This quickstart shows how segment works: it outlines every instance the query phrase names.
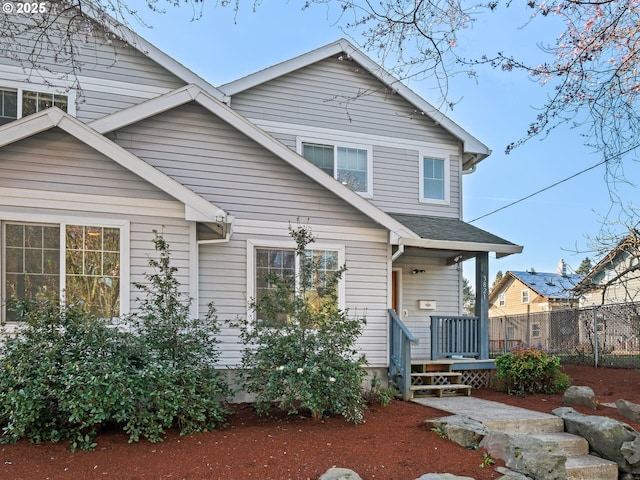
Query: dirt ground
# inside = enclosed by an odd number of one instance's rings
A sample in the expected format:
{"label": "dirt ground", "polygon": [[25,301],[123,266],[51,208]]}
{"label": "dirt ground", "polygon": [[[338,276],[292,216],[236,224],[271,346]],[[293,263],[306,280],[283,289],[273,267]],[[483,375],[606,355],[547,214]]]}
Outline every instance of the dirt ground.
{"label": "dirt ground", "polygon": [[[163,443],[154,444],[144,441],[129,445],[126,436],[118,432],[107,432],[99,436],[96,451],[71,453],[67,443],[35,445],[25,442],[0,446],[0,478],[5,480],[120,479],[145,480],[203,479],[314,480],[334,465],[353,469],[365,480],[413,480],[428,472],[448,472],[481,480],[500,477],[493,465],[483,467],[483,451],[466,450],[438,437],[436,433],[421,425],[423,420],[443,415],[440,411],[412,403],[393,401],[388,407],[374,406],[367,410],[364,425],[352,425],[339,418],[328,418],[318,423],[304,416],[287,416],[257,417],[249,405],[238,405],[226,428],[207,433],[182,437],[171,431]],[[565,367],[564,371],[572,378],[572,384],[592,387],[601,403],[610,403],[622,398],[640,404],[640,370],[614,369],[583,367]],[[523,397],[513,397],[487,389],[473,390],[473,396],[549,413],[561,404],[562,395],[539,395]],[[620,419],[640,431],[640,425],[618,416],[615,409],[601,405],[596,411],[576,408],[584,413],[604,415]]]}

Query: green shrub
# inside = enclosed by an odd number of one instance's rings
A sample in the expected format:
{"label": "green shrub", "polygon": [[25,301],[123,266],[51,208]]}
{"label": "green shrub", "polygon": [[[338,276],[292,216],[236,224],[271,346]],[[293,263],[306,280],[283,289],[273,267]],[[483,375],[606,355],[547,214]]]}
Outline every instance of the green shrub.
{"label": "green shrub", "polygon": [[106,423],[125,421],[133,410],[134,401],[128,393],[134,386],[138,359],[125,336],[88,313],[79,305],[68,305],[63,310],[57,301],[24,301],[17,304],[22,322],[16,336],[6,336],[0,345],[0,390],[2,394],[0,405],[0,424],[3,428],[3,442],[14,442],[23,437],[33,442],[54,441],[69,438],[72,448],[91,449],[94,445],[94,439],[99,429]]}
{"label": "green shrub", "polygon": [[561,392],[567,389],[570,384],[570,378],[560,370],[560,358],[549,356],[544,352],[534,348],[520,348],[496,358],[497,375],[494,380],[497,390],[518,395],[538,393],[546,393],[551,394]]}
{"label": "green shrub", "polygon": [[23,438],[37,443],[68,438],[73,449],[93,449],[96,434],[104,425],[120,424],[135,442],[141,437],[158,442],[169,427],[178,427],[182,434],[208,430],[224,423],[228,414],[226,401],[230,390],[214,367],[218,356],[216,336],[218,332],[213,306],[203,320],[190,319],[188,315],[190,301],[180,294],[174,268],[170,266],[168,246],[160,236],[154,242],[161,259],[149,261],[154,273],[146,275],[147,284],[137,286],[145,295],[139,312],[129,318],[128,330],[113,327],[84,310],[80,304],[63,306],[57,301],[21,301],[16,303],[16,313],[21,322],[15,335],[3,337],[0,343],[0,424],[3,431],[2,441],[11,443]]}
{"label": "green shrub", "polygon": [[180,284],[175,275],[178,268],[171,266],[169,246],[162,236],[156,235],[154,243],[159,259],[149,259],[149,265],[154,271],[145,275],[147,282],[135,285],[145,296],[138,300],[140,304],[139,311],[130,316],[128,321],[135,333],[139,351],[143,360],[143,366],[138,372],[138,393],[134,411],[126,422],[125,431],[130,434],[131,440],[138,440],[141,435],[152,441],[160,441],[167,428],[178,427],[181,434],[186,434],[210,430],[225,423],[229,412],[226,404],[230,391],[223,376],[215,367],[219,354],[217,336],[219,332],[215,310],[211,304],[205,319],[189,318],[191,299],[185,294],[180,292]]}
{"label": "green shrub", "polygon": [[242,374],[243,388],[256,396],[255,407],[260,414],[267,413],[273,404],[290,413],[296,413],[302,408],[310,409],[314,418],[320,418],[325,414],[339,414],[356,424],[362,421],[365,404],[362,390],[366,361],[356,350],[355,344],[362,331],[365,319],[348,316],[347,312],[337,307],[337,286],[345,267],[331,275],[323,276],[306,249],[313,239],[307,227],[299,227],[290,231],[297,244],[296,255],[300,263],[299,275],[290,277],[271,275],[265,279],[271,287],[260,299],[251,302],[250,307],[254,314],[252,318],[231,323],[240,330],[240,338],[245,346],[242,357]]}

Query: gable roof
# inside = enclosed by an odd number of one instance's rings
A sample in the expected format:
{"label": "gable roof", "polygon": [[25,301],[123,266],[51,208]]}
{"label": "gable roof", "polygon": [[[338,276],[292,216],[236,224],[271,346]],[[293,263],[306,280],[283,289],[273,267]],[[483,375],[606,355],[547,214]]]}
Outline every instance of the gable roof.
{"label": "gable roof", "polygon": [[172,57],[168,55],[138,34],[105,12],[88,2],[83,2],[82,7],[82,13],[92,20],[109,29],[113,34],[145,55],[182,80],[187,84],[198,84],[210,94],[221,101],[225,101],[225,95],[221,91],[204,79],[189,69]]}
{"label": "gable roof", "polygon": [[[450,251],[469,251],[474,252],[491,251],[503,256],[523,251],[521,247],[458,220],[419,216],[387,214],[331,176],[325,174],[317,167],[255,125],[225,104],[214,98],[197,85],[189,85],[91,122],[89,126],[102,134],[124,127],[190,102],[195,102],[243,133],[260,145],[370,218],[390,231],[390,243],[395,244]],[[430,237],[445,224],[450,226],[448,232],[457,232],[455,239]]]}
{"label": "gable roof", "polygon": [[395,91],[418,110],[431,118],[438,124],[452,135],[462,142],[464,155],[463,166],[465,170],[471,169],[478,163],[491,154],[491,150],[479,140],[474,137],[428,102],[414,92],[345,39],[341,39],[333,43],[231,82],[218,87],[222,92],[231,97],[236,94],[332,56],[343,53],[359,64],[382,83]]}
{"label": "gable roof", "polygon": [[[625,254],[630,255],[634,254],[637,255],[640,245],[640,232],[634,229],[628,234],[592,268],[576,286],[575,289],[578,292],[583,292],[599,286],[594,283],[594,277],[604,270],[613,267],[620,261],[620,257]],[[615,283],[622,276],[630,272],[626,268],[621,272],[617,272],[614,278],[611,278],[608,283]]]}
{"label": "gable roof", "polygon": [[[53,107],[40,112],[6,124],[0,128],[0,148],[56,127],[81,141],[173,197],[185,205],[185,219],[190,221],[209,222],[217,222],[221,216],[228,217],[223,210],[163,173],[68,114],[56,107]],[[229,216],[228,221],[232,221],[233,217]]]}
{"label": "gable roof", "polygon": [[505,284],[511,280],[517,280],[540,295],[551,300],[566,300],[575,298],[576,296],[573,290],[582,278],[582,275],[572,274],[563,275],[555,273],[516,271],[507,271],[505,275],[498,285],[494,288],[490,297],[501,289]]}
{"label": "gable roof", "polygon": [[[481,252],[487,251],[496,252],[497,259],[514,253],[522,253],[523,247],[512,243],[486,231],[455,218],[392,213],[390,215],[419,235],[423,242],[415,242],[422,246],[429,244],[432,248],[440,248],[446,250],[476,251]],[[402,242],[407,246],[411,242]]]}
{"label": "gable roof", "polygon": [[363,213],[377,223],[383,226],[392,232],[393,240],[403,237],[420,238],[414,232],[382,211],[353,191],[332,177],[323,173],[315,166],[262,130],[226,105],[218,101],[197,85],[189,85],[129,108],[91,122],[90,127],[103,134],[123,127],[190,102],[195,102],[231,125],[266,149],[271,152]]}

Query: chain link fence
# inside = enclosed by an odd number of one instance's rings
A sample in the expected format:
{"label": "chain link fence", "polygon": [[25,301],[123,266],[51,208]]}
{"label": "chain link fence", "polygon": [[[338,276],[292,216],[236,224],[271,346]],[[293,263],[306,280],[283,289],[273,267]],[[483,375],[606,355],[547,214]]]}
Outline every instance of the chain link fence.
{"label": "chain link fence", "polygon": [[584,308],[495,317],[489,319],[490,354],[493,358],[519,347],[535,347],[560,358],[562,364],[640,368],[640,303],[625,303]]}

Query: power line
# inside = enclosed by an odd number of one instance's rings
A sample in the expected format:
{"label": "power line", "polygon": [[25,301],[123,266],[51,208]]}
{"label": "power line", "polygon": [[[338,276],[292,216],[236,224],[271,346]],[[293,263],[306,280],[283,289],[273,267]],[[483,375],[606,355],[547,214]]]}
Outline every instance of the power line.
{"label": "power line", "polygon": [[494,214],[505,209],[522,202],[565,182],[572,179],[597,167],[607,162],[610,159],[605,159],[596,164],[589,167],[583,170],[561,180],[553,184],[539,190],[531,194],[513,202],[474,219],[469,221],[468,223],[472,223],[478,220]]}

